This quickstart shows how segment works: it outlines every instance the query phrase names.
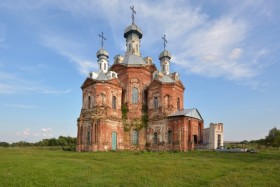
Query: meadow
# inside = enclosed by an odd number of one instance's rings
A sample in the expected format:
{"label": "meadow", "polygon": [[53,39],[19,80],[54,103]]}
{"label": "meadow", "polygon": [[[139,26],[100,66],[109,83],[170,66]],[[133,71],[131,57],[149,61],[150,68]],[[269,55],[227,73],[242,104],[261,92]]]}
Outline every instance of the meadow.
{"label": "meadow", "polygon": [[195,151],[183,153],[165,152],[132,152],[124,151],[108,152],[80,153],[47,148],[29,147],[10,147],[8,148],[0,148],[0,186],[105,186],[228,186],[280,186],[280,150],[265,150],[256,154],[248,153],[222,153],[210,151]]}

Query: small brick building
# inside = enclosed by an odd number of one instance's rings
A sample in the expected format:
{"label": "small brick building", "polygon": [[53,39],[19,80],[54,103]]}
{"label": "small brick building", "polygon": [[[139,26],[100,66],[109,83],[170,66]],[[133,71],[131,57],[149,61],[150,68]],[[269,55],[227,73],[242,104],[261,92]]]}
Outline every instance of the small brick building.
{"label": "small brick building", "polygon": [[83,104],[80,115],[77,121],[78,130],[77,143],[77,151],[94,151],[147,149],[152,150],[171,150],[184,151],[193,150],[195,146],[202,143],[203,137],[203,130],[204,124],[203,119],[197,109],[184,109],[184,92],[185,88],[177,72],[171,73],[169,71],[171,55],[169,51],[165,50],[159,54],[160,69],[157,69],[151,57],[142,58],[140,50],[140,42],[143,35],[141,30],[134,22],[125,29],[124,33],[127,49],[125,55],[115,55],[114,62],[110,68],[108,64],[109,53],[102,47],[97,53],[99,72],[90,72],[82,86]]}

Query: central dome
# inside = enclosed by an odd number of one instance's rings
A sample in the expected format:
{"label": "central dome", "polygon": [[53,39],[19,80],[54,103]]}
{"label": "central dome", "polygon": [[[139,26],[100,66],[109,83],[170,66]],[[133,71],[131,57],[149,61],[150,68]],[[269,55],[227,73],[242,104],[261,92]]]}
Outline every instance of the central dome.
{"label": "central dome", "polygon": [[127,38],[128,35],[134,33],[136,33],[139,37],[139,39],[141,39],[143,34],[142,35],[142,30],[135,24],[134,23],[132,24],[125,29],[124,33],[124,37]]}

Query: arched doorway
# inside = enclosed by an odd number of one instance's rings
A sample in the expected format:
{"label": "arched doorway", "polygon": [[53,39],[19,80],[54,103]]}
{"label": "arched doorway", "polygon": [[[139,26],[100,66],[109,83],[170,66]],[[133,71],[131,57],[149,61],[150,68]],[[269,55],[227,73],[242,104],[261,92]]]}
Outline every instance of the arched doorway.
{"label": "arched doorway", "polygon": [[116,150],[117,148],[117,134],[114,130],[112,133],[112,150]]}

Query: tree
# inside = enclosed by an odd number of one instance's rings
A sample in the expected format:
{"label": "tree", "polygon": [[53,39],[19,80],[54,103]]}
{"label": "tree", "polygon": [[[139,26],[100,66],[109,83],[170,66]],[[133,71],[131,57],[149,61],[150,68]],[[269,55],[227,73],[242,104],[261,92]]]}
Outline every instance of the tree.
{"label": "tree", "polygon": [[49,139],[48,146],[55,146],[59,145],[58,140],[54,138],[50,138],[52,139]]}
{"label": "tree", "polygon": [[280,129],[277,129],[275,126],[274,128],[270,130],[268,136],[267,135],[265,139],[267,143],[268,144],[274,147],[280,147]]}
{"label": "tree", "polygon": [[68,143],[66,137],[60,136],[59,135],[58,142],[60,146],[63,146],[68,145]]}
{"label": "tree", "polygon": [[5,142],[0,142],[0,147],[9,147],[11,145],[9,143]]}

